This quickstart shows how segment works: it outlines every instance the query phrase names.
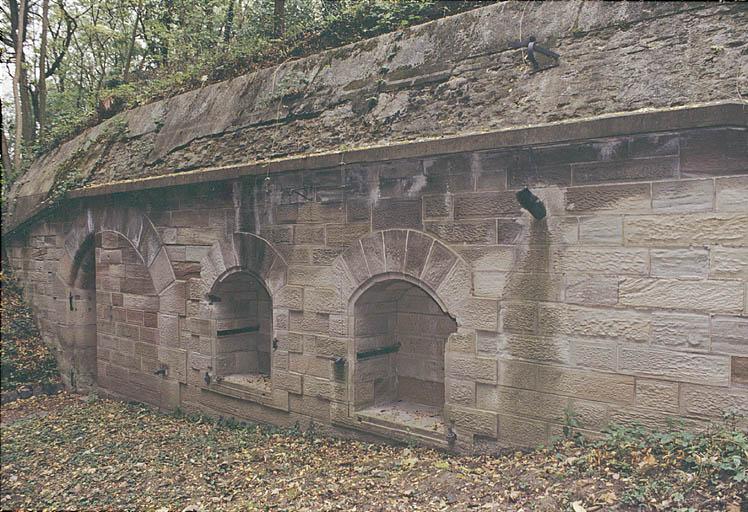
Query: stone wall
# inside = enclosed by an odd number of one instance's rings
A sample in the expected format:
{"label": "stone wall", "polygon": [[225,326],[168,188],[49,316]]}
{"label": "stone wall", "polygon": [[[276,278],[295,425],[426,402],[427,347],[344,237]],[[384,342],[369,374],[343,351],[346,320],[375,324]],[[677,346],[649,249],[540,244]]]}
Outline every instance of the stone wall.
{"label": "stone wall", "polygon": [[[605,114],[728,100],[735,101],[747,97],[745,59],[748,13],[745,3],[649,2],[504,2],[293,61],[136,108],[106,121],[40,158],[9,192],[3,230],[16,226],[41,209],[60,174],[74,168],[82,183],[96,185],[290,156],[351,149],[458,134],[512,128]],[[562,55],[558,65],[535,74],[520,50],[510,48],[509,43],[530,36]]]}
{"label": "stone wall", "polygon": [[[611,422],[665,426],[669,417],[682,418],[688,427],[699,427],[730,409],[748,415],[748,146],[744,109],[736,104],[715,112],[708,107],[638,115],[456,139],[425,155],[417,145],[372,150],[357,163],[341,162],[339,153],[325,169],[300,161],[293,167],[251,169],[239,178],[82,198],[4,239],[9,260],[25,283],[46,340],[60,350],[67,382],[83,387],[88,363],[70,348],[90,344],[90,327],[77,335],[69,326],[91,324],[89,313],[68,316],[71,301],[96,301],[98,385],[102,392],[174,408],[288,425],[314,420],[341,433],[419,440],[446,448],[451,431],[460,450],[536,444],[561,433],[567,414],[576,414],[584,432],[593,434]],[[223,318],[216,314],[222,282],[258,280],[273,304],[269,386],[224,380],[216,345]],[[395,311],[384,293],[382,306],[366,301],[367,293],[385,291],[393,281],[408,283],[417,304],[441,323],[442,311],[455,328],[439,327],[433,332],[447,337],[437,350],[401,338],[401,352],[383,358],[381,368],[363,366],[356,341],[363,306],[385,313]],[[445,407],[430,419],[367,416],[360,406],[369,402],[357,385],[391,374],[412,349],[430,363],[443,350]],[[546,204],[548,217],[538,222],[519,207],[514,193],[527,184]],[[95,239],[95,295],[72,270],[92,267],[80,253],[89,249]],[[395,326],[425,326],[431,323],[394,316]],[[419,404],[429,400],[406,394],[398,399]]]}

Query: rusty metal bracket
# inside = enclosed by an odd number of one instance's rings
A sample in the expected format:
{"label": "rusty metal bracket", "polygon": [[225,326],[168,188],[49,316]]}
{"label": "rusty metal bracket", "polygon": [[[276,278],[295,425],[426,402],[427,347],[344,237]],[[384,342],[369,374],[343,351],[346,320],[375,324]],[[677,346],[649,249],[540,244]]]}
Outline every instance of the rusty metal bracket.
{"label": "rusty metal bracket", "polygon": [[[558,65],[558,60],[560,59],[560,55],[553,51],[538,45],[534,36],[531,36],[526,39],[519,41],[512,41],[508,44],[510,49],[524,49],[526,53],[528,60],[532,63],[534,71],[537,71]],[[541,68],[540,65],[535,56],[536,52],[552,59],[556,62],[552,65]]]}
{"label": "rusty metal bracket", "polygon": [[400,343],[382,347],[364,351],[357,352],[356,356],[358,361],[360,360],[387,354],[392,353],[399,351]]}

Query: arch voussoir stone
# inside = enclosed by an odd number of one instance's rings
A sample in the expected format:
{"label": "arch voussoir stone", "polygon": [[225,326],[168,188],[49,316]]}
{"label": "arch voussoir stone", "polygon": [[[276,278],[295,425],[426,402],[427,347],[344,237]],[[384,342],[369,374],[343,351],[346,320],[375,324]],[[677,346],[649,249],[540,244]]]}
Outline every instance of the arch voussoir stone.
{"label": "arch voussoir stone", "polygon": [[285,259],[264,239],[251,233],[236,232],[232,241],[216,241],[201,261],[201,278],[204,290],[213,290],[216,284],[235,272],[248,272],[261,279],[271,295],[275,295],[286,283],[287,277],[287,265]]}
{"label": "arch voussoir stone", "polygon": [[350,304],[362,289],[378,279],[392,279],[400,275],[412,282],[418,282],[438,296],[438,299],[460,323],[463,308],[472,294],[472,278],[469,264],[458,254],[440,241],[425,233],[413,230],[394,229],[372,233],[352,243],[336,260],[333,265],[337,275],[341,275],[341,279],[337,286],[342,300]]}
{"label": "arch voussoir stone", "polygon": [[63,245],[69,257],[64,259],[59,268],[63,275],[71,270],[69,262],[75,261],[76,256],[85,240],[90,236],[105,232],[114,232],[127,239],[143,261],[150,274],[157,293],[161,293],[172,285],[176,279],[171,261],[159,235],[152,223],[140,210],[133,208],[104,207],[99,209],[88,209],[76,219],[66,237]]}

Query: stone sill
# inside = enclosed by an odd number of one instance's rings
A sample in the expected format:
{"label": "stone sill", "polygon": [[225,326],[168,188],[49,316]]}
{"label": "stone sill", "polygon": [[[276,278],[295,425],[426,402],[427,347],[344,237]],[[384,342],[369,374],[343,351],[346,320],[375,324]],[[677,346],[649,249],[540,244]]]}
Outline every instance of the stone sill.
{"label": "stone sill", "polygon": [[282,401],[277,399],[273,392],[263,388],[247,385],[220,383],[214,382],[210,384],[201,386],[201,390],[207,392],[211,392],[229,397],[252,402],[268,407],[288,412],[289,411],[288,400]]}

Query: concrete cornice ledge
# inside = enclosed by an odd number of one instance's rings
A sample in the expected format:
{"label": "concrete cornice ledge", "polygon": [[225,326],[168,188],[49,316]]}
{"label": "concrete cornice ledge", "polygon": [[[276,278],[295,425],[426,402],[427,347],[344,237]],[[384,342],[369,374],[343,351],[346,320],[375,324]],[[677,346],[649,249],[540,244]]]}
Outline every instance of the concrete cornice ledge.
{"label": "concrete cornice ledge", "polygon": [[234,179],[251,175],[332,168],[337,166],[433,156],[472,151],[540,145],[643,133],[715,127],[748,127],[748,102],[716,102],[665,109],[649,109],[524,127],[473,133],[456,136],[351,149],[219,167],[202,168],[165,175],[107,183],[70,191],[66,197],[71,198],[89,197],[143,190]]}

